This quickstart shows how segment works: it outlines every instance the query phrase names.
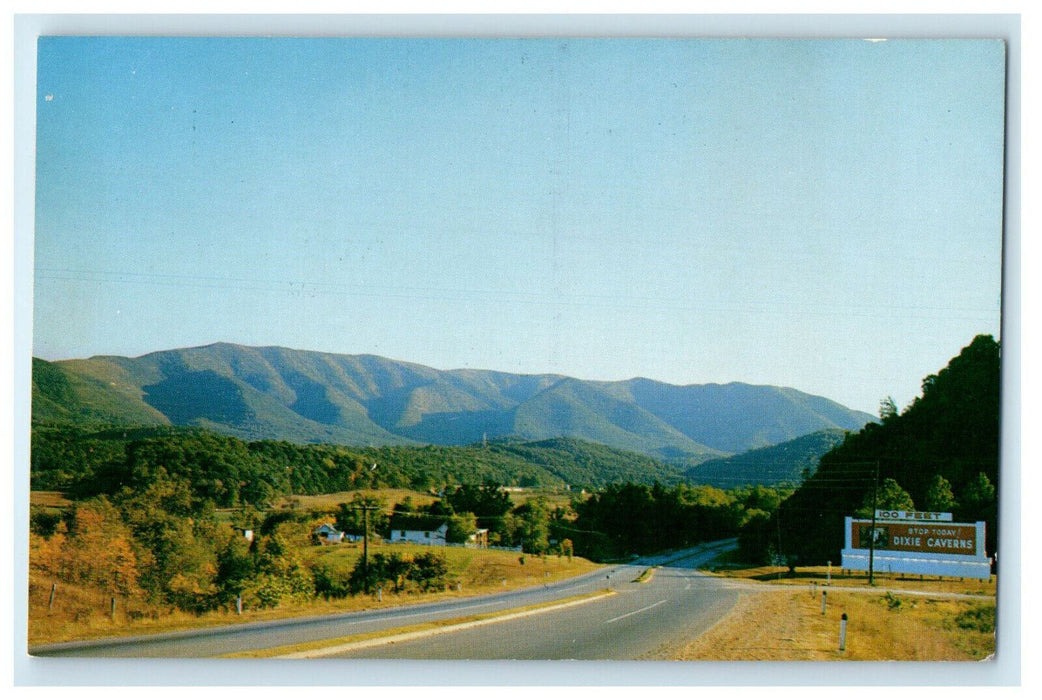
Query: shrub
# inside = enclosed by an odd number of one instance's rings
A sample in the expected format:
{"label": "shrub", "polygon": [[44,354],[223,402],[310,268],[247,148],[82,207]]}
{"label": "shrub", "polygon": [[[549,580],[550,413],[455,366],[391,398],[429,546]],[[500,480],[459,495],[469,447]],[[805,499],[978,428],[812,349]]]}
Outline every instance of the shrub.
{"label": "shrub", "polygon": [[992,605],[980,605],[959,613],[956,617],[956,623],[960,628],[965,629],[973,630],[984,633],[994,633],[996,622],[996,608]]}
{"label": "shrub", "polygon": [[413,567],[408,576],[411,580],[416,581],[424,591],[443,586],[448,569],[445,557],[430,551],[417,555],[413,559]]}

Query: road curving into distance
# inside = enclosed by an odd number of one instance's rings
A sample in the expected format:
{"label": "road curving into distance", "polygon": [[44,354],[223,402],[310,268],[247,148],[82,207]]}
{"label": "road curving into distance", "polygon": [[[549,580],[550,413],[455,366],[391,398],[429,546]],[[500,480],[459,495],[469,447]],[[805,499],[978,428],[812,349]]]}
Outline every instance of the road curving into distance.
{"label": "road curving into distance", "polygon": [[[744,586],[699,573],[695,568],[718,553],[700,548],[639,562],[615,569],[612,585],[613,595],[529,616],[429,635],[403,642],[375,644],[362,649],[334,653],[310,652],[310,656],[332,656],[338,658],[371,658],[483,660],[502,659],[525,660],[629,660],[652,657],[659,648],[695,638],[724,617],[736,603]],[[639,582],[641,575],[651,566],[656,566]]]}
{"label": "road curving into distance", "polygon": [[[732,539],[658,556],[648,557],[551,584],[494,594],[369,611],[228,626],[155,635],[36,646],[28,650],[35,656],[206,658],[299,645],[309,645],[308,656],[432,659],[636,659],[678,638],[692,638],[727,614],[739,596],[739,585],[698,573],[695,568],[736,543]],[[386,631],[389,636],[402,627],[542,605],[608,590],[613,593],[566,606],[555,606],[518,617],[509,617],[477,626],[425,635],[415,640],[387,643],[383,639],[347,652],[335,651],[344,637]],[[329,649],[310,647],[330,639]],[[642,583],[636,580],[650,568]]]}

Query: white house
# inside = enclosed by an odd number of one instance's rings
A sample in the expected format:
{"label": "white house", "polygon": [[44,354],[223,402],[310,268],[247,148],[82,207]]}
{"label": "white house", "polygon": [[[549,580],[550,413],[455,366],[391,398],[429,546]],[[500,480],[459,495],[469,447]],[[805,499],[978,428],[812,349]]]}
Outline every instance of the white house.
{"label": "white house", "polygon": [[390,523],[390,543],[409,543],[442,546],[446,545],[446,535],[448,527],[448,522],[446,518],[417,515],[399,515],[392,517]]}
{"label": "white house", "polygon": [[[448,519],[444,517],[417,515],[397,515],[392,518],[390,524],[390,543],[408,543],[438,546],[448,545],[447,539]],[[464,546],[479,548],[487,548],[489,531],[485,529],[477,529],[468,536]]]}
{"label": "white house", "polygon": [[338,530],[330,524],[324,524],[315,529],[314,533],[322,543],[340,543],[344,538],[344,533]]}

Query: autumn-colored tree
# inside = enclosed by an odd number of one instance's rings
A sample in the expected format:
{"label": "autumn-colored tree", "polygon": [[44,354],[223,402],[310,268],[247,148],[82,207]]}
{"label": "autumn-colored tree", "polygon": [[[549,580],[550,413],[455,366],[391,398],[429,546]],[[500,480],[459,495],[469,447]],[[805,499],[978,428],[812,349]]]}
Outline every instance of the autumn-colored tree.
{"label": "autumn-colored tree", "polygon": [[59,525],[50,539],[34,535],[30,539],[30,556],[32,564],[37,571],[63,581],[96,586],[117,595],[132,595],[140,592],[139,559],[131,545],[132,535],[121,519],[117,510],[103,497],[85,503],[76,509],[71,518],[71,525],[67,532],[64,525]]}

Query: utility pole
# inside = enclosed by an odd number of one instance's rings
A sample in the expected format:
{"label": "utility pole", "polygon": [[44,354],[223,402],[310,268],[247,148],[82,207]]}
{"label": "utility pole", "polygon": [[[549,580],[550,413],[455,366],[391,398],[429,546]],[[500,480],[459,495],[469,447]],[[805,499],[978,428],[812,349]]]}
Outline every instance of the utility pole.
{"label": "utility pole", "polygon": [[368,593],[369,578],[368,555],[368,540],[369,520],[368,515],[369,509],[363,507],[364,528],[363,529],[363,568],[365,576],[365,582],[366,592]]}
{"label": "utility pole", "polygon": [[876,518],[879,472],[879,461],[877,460],[875,464],[875,471],[873,489],[871,530],[869,554],[869,577],[868,581],[870,585],[874,585],[874,554],[876,535]]}
{"label": "utility pole", "polygon": [[369,594],[370,588],[370,584],[368,558],[369,511],[381,510],[380,506],[369,504],[359,503],[348,507],[354,510],[361,510],[363,513],[363,554],[362,563],[364,575],[364,580],[365,592]]}
{"label": "utility pole", "polygon": [[[778,542],[778,550],[777,554],[778,558],[778,563],[782,565],[787,565],[787,562],[782,552],[782,536],[780,523],[781,517],[781,507],[779,503],[779,507],[776,513],[776,518]],[[781,579],[781,573],[779,570],[777,578]]]}

